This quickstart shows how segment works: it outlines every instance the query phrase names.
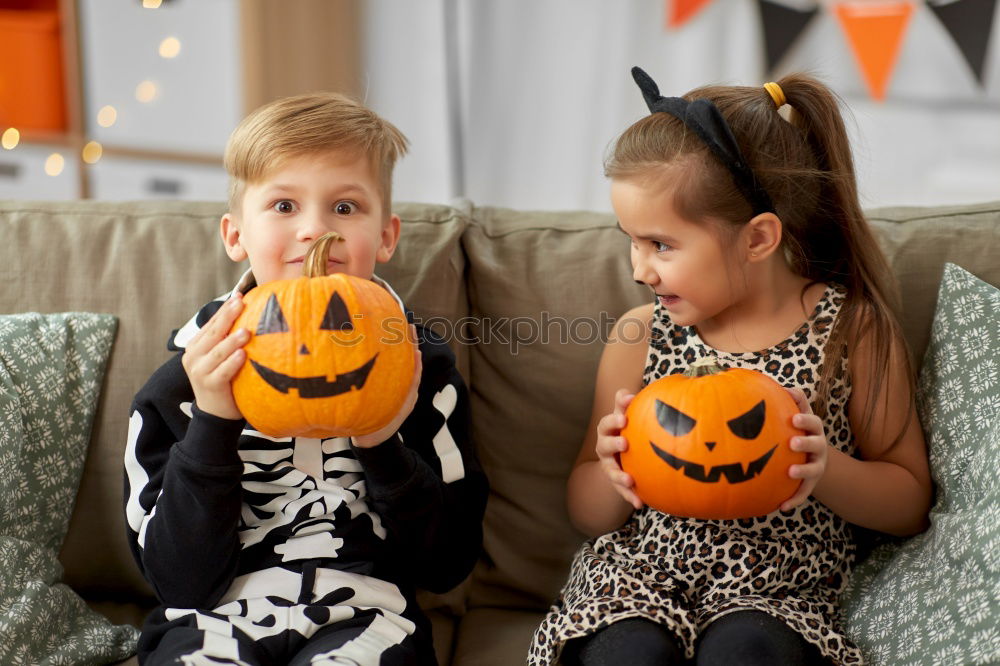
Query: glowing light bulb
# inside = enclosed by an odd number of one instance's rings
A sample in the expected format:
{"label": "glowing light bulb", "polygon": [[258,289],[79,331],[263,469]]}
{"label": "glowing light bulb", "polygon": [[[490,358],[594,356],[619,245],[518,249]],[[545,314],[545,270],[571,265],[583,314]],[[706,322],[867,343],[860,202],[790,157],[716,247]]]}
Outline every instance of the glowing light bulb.
{"label": "glowing light bulb", "polygon": [[46,160],[44,167],[45,173],[50,176],[57,176],[61,174],[65,166],[65,158],[59,153],[52,153]]}
{"label": "glowing light bulb", "polygon": [[157,86],[152,81],[146,80],[138,84],[135,91],[135,96],[137,100],[143,103],[148,103],[155,99],[158,93]]}
{"label": "glowing light bulb", "polygon": [[11,150],[18,145],[20,138],[20,133],[16,128],[10,127],[3,132],[2,137],[0,137],[0,144],[4,149]]}
{"label": "glowing light bulb", "polygon": [[113,126],[117,119],[117,111],[114,106],[106,105],[100,109],[97,115],[97,121],[100,126],[105,128]]}
{"label": "glowing light bulb", "polygon": [[180,53],[181,47],[180,41],[174,37],[167,37],[160,42],[159,49],[159,55],[164,58],[169,59],[176,57]]}
{"label": "glowing light bulb", "polygon": [[152,9],[156,9],[160,7],[162,3],[162,0],[143,0],[143,8]]}
{"label": "glowing light bulb", "polygon": [[96,164],[101,158],[103,153],[103,149],[101,144],[95,141],[90,141],[82,148],[82,159],[89,164]]}

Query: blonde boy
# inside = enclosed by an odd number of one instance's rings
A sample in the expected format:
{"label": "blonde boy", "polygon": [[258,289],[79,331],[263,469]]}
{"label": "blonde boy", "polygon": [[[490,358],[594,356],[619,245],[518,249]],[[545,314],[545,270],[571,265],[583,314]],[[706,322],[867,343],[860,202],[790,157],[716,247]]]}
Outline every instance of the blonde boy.
{"label": "blonde boy", "polygon": [[320,439],[264,437],[243,419],[233,399],[230,382],[246,358],[242,348],[253,332],[229,329],[242,309],[242,295],[258,284],[301,275],[302,259],[311,241],[332,230],[343,238],[331,250],[330,270],[372,280],[396,294],[373,270],[393,255],[402,224],[390,211],[392,167],[406,149],[406,140],[396,128],[350,98],[330,93],[290,97],[267,105],[250,114],[231,135],[225,158],[231,181],[228,210],[219,226],[228,257],[251,265],[231,293],[207,304],[167,342],[178,354],[156,371],[133,402],[126,458],[125,506],[131,549],[162,605],[147,618],[139,644],[139,663],[306,664],[310,663],[435,664],[429,624],[414,601],[416,586],[442,592],[458,583],[470,571],[479,551],[487,485],[468,440],[467,393],[446,344],[418,324],[413,330],[419,342],[418,369],[407,402],[387,428],[363,437]]}

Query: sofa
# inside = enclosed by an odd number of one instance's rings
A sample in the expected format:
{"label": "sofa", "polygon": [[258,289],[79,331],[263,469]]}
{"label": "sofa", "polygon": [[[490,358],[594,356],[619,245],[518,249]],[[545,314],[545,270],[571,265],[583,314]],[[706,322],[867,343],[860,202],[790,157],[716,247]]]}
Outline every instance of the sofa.
{"label": "sofa", "polygon": [[[400,203],[394,208],[403,220],[401,241],[393,261],[378,269],[420,318],[449,341],[470,389],[474,444],[491,483],[481,559],[465,582],[447,594],[420,597],[433,622],[435,645],[442,665],[506,666],[523,663],[530,636],[563,583],[571,556],[584,537],[570,526],[564,501],[565,484],[589,419],[596,366],[607,335],[617,316],[649,299],[649,291],[633,282],[626,242],[610,214],[591,212],[529,212],[479,206],[463,199],[446,205]],[[0,210],[0,313],[101,312],[117,316],[117,330],[100,389],[72,513],[59,554],[64,584],[111,624],[139,626],[155,600],[133,561],[125,541],[122,493],[122,466],[131,397],[168,355],[167,334],[184,323],[198,306],[230,288],[245,268],[227,259],[217,232],[222,202],[49,202],[1,201]],[[889,208],[868,212],[903,290],[903,329],[918,365],[928,347],[944,263],[956,263],[993,286],[1000,284],[1000,203],[934,208]],[[17,640],[8,632],[0,642]]]}

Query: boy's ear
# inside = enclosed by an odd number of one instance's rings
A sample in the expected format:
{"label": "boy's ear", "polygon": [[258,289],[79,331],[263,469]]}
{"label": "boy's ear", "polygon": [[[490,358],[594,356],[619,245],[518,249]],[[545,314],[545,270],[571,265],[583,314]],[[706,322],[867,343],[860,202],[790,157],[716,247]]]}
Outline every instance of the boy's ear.
{"label": "boy's ear", "polygon": [[746,260],[752,262],[760,261],[768,257],[780,248],[782,239],[783,227],[781,220],[773,212],[766,212],[756,216],[747,223],[742,231],[747,255]]}
{"label": "boy's ear", "polygon": [[236,219],[231,213],[227,213],[222,216],[220,224],[220,231],[225,247],[227,255],[235,262],[240,262],[247,258],[247,253],[240,243],[241,235]]}
{"label": "boy's ear", "polygon": [[385,224],[383,224],[380,237],[380,244],[376,253],[376,261],[379,263],[384,263],[389,261],[393,255],[399,239],[401,228],[401,221],[398,215],[393,214]]}

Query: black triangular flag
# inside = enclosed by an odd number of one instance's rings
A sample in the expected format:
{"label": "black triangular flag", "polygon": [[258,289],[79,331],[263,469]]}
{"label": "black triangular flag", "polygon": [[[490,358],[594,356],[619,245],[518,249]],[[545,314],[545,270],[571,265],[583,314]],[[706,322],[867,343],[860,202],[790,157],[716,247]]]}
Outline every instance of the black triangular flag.
{"label": "black triangular flag", "polygon": [[769,74],[785,54],[810,21],[818,12],[818,6],[805,10],[801,10],[767,0],[758,0],[758,4],[764,33],[766,60],[766,70]]}
{"label": "black triangular flag", "polygon": [[959,0],[948,4],[928,3],[928,5],[951,35],[971,68],[980,84],[983,85],[983,72],[986,52],[993,22],[996,0]]}

